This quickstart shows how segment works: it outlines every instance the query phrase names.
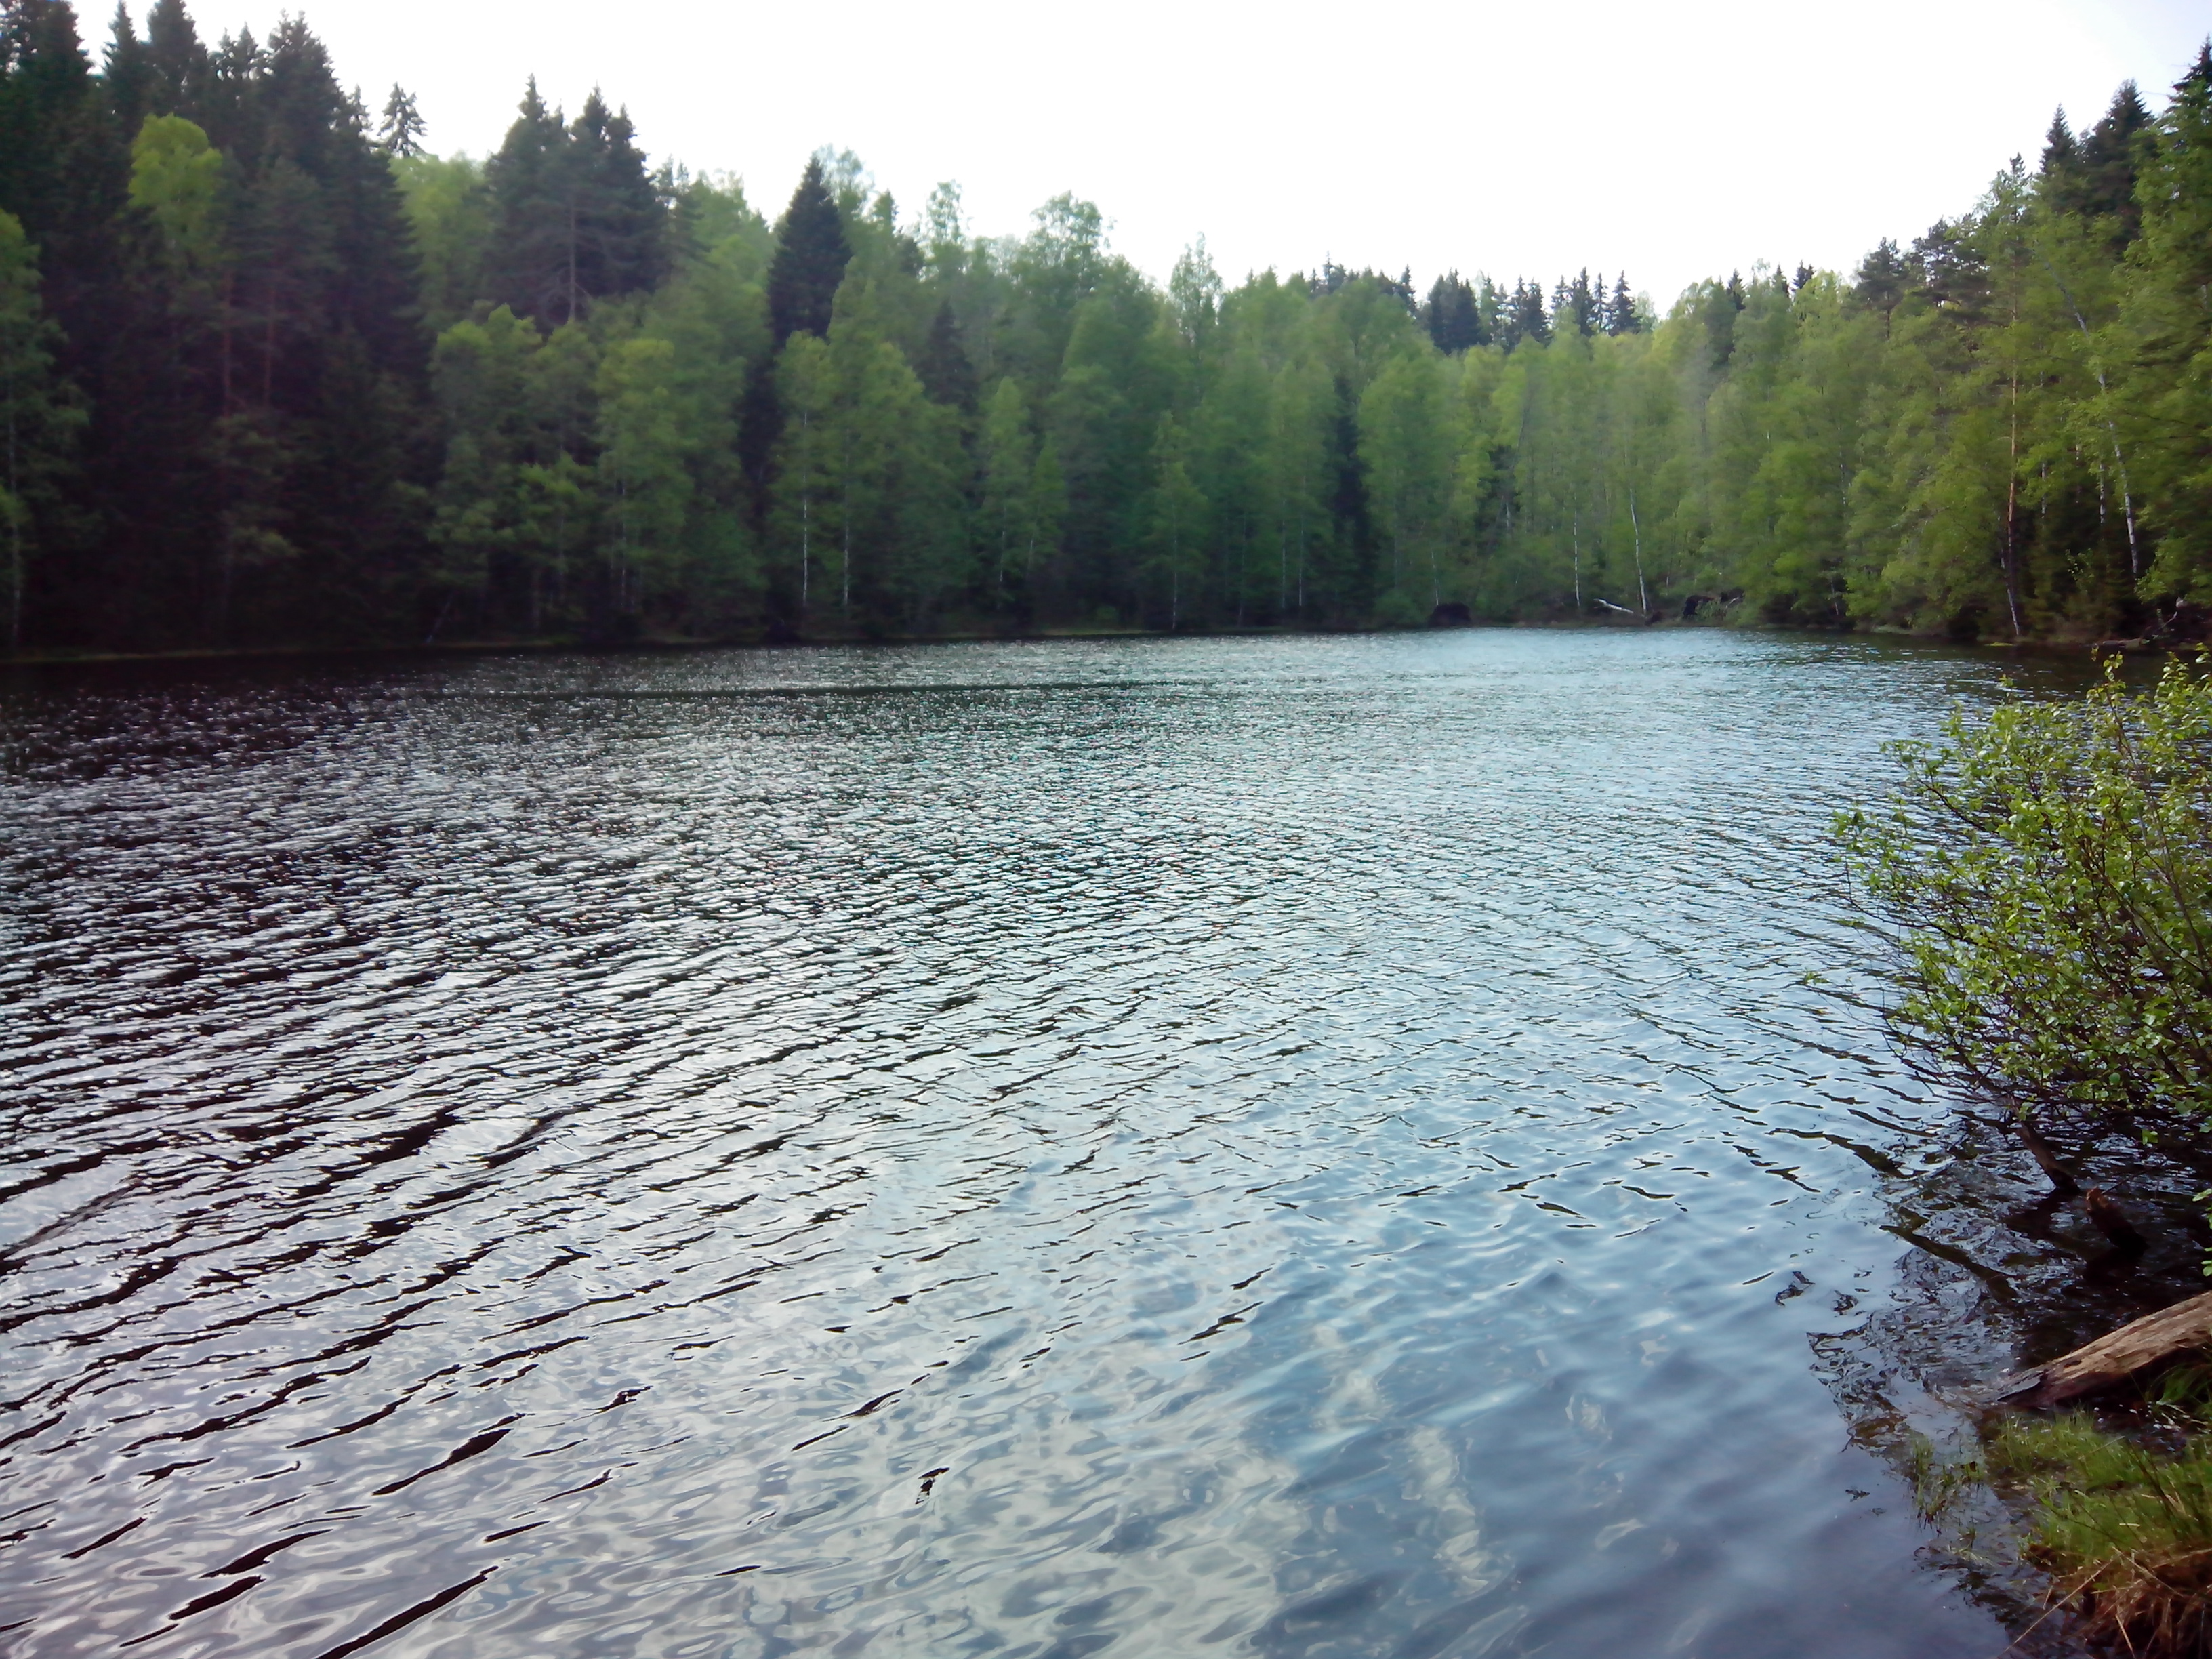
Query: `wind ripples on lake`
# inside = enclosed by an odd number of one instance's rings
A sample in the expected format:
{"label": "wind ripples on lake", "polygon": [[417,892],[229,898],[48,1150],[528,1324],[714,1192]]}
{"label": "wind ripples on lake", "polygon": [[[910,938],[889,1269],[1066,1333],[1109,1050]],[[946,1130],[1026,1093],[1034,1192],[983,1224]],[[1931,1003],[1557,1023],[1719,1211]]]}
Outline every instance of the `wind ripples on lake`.
{"label": "wind ripples on lake", "polygon": [[1415,636],[541,657],[19,676],[0,717],[0,1648],[10,1655],[884,1656],[1914,1656],[1995,1654],[2002,1635],[1912,1560],[1919,1538],[1891,1477],[1848,1443],[1807,1345],[1886,1293],[1901,1245],[1881,1231],[1877,1171],[1923,1157],[1939,1115],[1883,1050],[1826,838],[1831,812],[1879,782],[1883,738],[1930,730],[1954,697],[1989,696],[1996,671],[1952,653],[1732,635],[1477,632]]}

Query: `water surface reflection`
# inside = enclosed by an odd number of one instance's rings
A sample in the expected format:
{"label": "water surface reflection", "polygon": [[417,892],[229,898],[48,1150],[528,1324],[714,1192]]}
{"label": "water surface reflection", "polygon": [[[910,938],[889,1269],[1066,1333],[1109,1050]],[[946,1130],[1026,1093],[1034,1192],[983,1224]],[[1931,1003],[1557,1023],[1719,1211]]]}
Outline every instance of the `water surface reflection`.
{"label": "water surface reflection", "polygon": [[0,1371],[0,1616],[11,1654],[548,1656],[1069,1655],[1988,1656],[2002,1632],[1912,1560],[1918,1539],[1890,1474],[1850,1443],[1807,1337],[1853,1329],[1898,1274],[1877,1182],[1933,1164],[1941,1114],[1884,1054],[1834,910],[1827,816],[1880,773],[1876,746],[1995,688],[1998,665],[1959,653],[1768,636],[1474,634],[489,659],[21,677],[2,712]]}

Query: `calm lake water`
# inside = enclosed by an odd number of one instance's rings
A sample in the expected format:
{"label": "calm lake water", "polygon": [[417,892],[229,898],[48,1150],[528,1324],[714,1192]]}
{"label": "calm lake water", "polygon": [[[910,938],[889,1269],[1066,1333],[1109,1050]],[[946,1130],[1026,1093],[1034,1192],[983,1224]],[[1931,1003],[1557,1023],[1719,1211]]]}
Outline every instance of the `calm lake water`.
{"label": "calm lake water", "polygon": [[1879,747],[1997,689],[1994,654],[1741,634],[1474,631],[1420,635],[436,659],[18,675],[0,720],[0,1650],[21,1659],[95,1654],[582,1659],[584,1656],[1995,1656],[2005,1632],[1914,1553],[1925,1540],[1893,1468],[1853,1444],[1816,1348],[1886,1305],[1917,1253],[1885,1228],[1884,1179],[1932,1164],[1948,1110],[1903,1075],[1877,1034],[1863,938],[1841,926],[1827,821],[1885,775]]}

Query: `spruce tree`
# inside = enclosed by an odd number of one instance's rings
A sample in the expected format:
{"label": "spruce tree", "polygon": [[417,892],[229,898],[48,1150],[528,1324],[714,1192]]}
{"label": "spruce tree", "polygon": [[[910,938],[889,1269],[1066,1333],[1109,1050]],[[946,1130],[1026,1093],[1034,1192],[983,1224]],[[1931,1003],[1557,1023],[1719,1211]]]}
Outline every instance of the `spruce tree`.
{"label": "spruce tree", "polygon": [[397,158],[410,158],[422,153],[420,139],[426,127],[414,95],[395,83],[386,101],[379,133],[380,147],[388,155]]}
{"label": "spruce tree", "polygon": [[570,128],[562,165],[582,294],[590,299],[649,291],[665,280],[668,267],[668,211],[649,173],[626,110],[610,112],[595,88]]}
{"label": "spruce tree", "polygon": [[1454,270],[1435,280],[1422,316],[1432,343],[1440,352],[1455,356],[1486,342],[1486,331],[1474,288]]}
{"label": "spruce tree", "polygon": [[1594,294],[1589,274],[1584,267],[1571,284],[1565,284],[1568,313],[1577,332],[1586,338],[1597,332],[1600,320],[1600,302],[1596,295],[1602,292],[1601,284]]}
{"label": "spruce tree", "polygon": [[1480,276],[1475,303],[1483,343],[1502,342],[1507,319],[1507,297],[1487,275]]}
{"label": "spruce tree", "polygon": [[1644,325],[1627,284],[1624,272],[1617,276],[1607,312],[1607,329],[1609,335],[1617,336],[1643,331]]}
{"label": "spruce tree", "polygon": [[134,137],[146,116],[152,112],[155,73],[148,46],[137,35],[125,5],[119,0],[112,21],[110,40],[103,60],[102,82],[118,134]]}
{"label": "spruce tree", "polygon": [[572,124],[543,102],[532,78],[506,140],[485,168],[498,225],[489,264],[489,297],[547,325],[579,319],[598,300],[651,290],[666,278],[672,258],[669,206],[647,169],[626,112],[610,111],[595,88]]}
{"label": "spruce tree", "polygon": [[940,304],[915,368],[930,401],[972,414],[977,407],[979,391],[975,372],[963,343],[957,322],[949,301]]}
{"label": "spruce tree", "polygon": [[2081,209],[2113,220],[2112,240],[2124,246],[2139,234],[2141,214],[2134,196],[2137,167],[2136,146],[2139,135],[2151,124],[2134,81],[2122,84],[2106,115],[2087,136],[2081,146]]}
{"label": "spruce tree", "polygon": [[826,184],[823,162],[818,155],[809,160],[778,231],[777,246],[769,273],[767,295],[772,338],[779,350],[794,332],[805,331],[824,338],[828,335],[835,296],[852,255],[841,215]]}
{"label": "spruce tree", "polygon": [[157,85],[152,104],[153,113],[179,113],[197,121],[201,120],[201,105],[210,69],[209,54],[200,41],[183,0],[156,0],[148,14],[148,56]]}
{"label": "spruce tree", "polygon": [[1547,343],[1553,334],[1553,320],[1547,312],[1540,287],[1517,280],[1513,297],[1511,330],[1514,341],[1527,339]]}
{"label": "spruce tree", "polygon": [[2070,128],[2063,107],[2060,106],[2054,113],[2039,161],[2039,173],[2046,178],[2069,173],[2079,163],[2080,148]]}
{"label": "spruce tree", "polygon": [[517,315],[564,321],[577,310],[571,218],[565,191],[566,127],[561,113],[544,104],[533,76],[501,148],[486,163],[486,179],[492,198],[495,230],[488,264],[488,298],[510,307]]}

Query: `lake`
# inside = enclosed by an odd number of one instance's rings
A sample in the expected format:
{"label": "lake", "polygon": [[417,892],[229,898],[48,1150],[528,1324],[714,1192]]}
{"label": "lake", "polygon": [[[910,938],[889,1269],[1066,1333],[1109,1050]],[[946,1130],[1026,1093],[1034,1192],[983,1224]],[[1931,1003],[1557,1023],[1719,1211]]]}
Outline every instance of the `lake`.
{"label": "lake", "polygon": [[15,1659],[94,1654],[580,1659],[585,1656],[1983,1656],[2006,1645],[1999,1621],[1933,1569],[1895,1468],[1856,1442],[1820,1352],[1893,1297],[1917,1252],[1886,1227],[1888,1185],[1942,1159],[1948,1115],[1885,1048],[1869,939],[1844,925],[1828,822],[1887,775],[1880,745],[1998,692],[1998,653],[1742,632],[1467,630],[1416,635],[380,659],[18,672],[0,708],[0,1644]]}

